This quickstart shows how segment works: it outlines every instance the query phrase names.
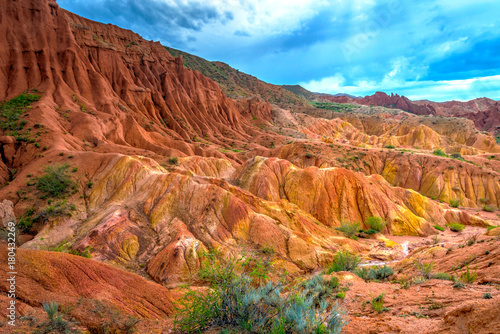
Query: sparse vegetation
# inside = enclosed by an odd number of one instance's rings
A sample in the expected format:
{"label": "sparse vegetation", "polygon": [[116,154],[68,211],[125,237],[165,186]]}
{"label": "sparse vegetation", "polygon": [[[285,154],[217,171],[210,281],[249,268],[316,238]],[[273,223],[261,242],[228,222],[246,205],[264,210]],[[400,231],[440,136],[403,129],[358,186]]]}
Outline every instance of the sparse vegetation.
{"label": "sparse vegetation", "polygon": [[489,205],[483,205],[482,209],[484,210],[482,211],[491,212],[495,212],[496,210],[497,209],[493,206]]}
{"label": "sparse vegetation", "polygon": [[375,297],[372,296],[371,299],[371,304],[374,310],[378,313],[380,313],[384,311],[385,309],[383,305],[384,301],[384,295],[383,293]]}
{"label": "sparse vegetation", "polygon": [[446,153],[441,149],[437,149],[433,151],[433,154],[438,156],[447,157]]}
{"label": "sparse vegetation", "polygon": [[420,273],[425,279],[430,279],[432,275],[432,271],[434,267],[434,262],[424,263],[421,262],[417,260],[414,263],[413,262],[414,266]]}
{"label": "sparse vegetation", "polygon": [[46,194],[46,196],[56,198],[64,197],[66,195],[76,186],[72,179],[67,173],[67,171],[70,166],[66,164],[64,165],[55,165],[47,166],[43,169],[45,174],[37,179],[36,186],[37,189]]}
{"label": "sparse vegetation", "polygon": [[74,328],[75,324],[71,322],[64,320],[62,315],[58,311],[60,305],[56,302],[49,302],[42,305],[48,317],[48,320],[39,325],[36,333],[41,334],[55,333],[68,334],[81,333],[80,331]]}
{"label": "sparse vegetation", "polygon": [[365,223],[370,229],[380,232],[385,228],[387,223],[381,218],[372,216],[373,217],[368,217]]}
{"label": "sparse vegetation", "polygon": [[42,96],[28,93],[24,93],[14,98],[5,102],[0,105],[0,129],[5,130],[11,130],[13,131],[22,130],[27,123],[24,119],[20,121],[21,116],[29,107],[32,103],[38,101]]}
{"label": "sparse vegetation", "polygon": [[438,230],[440,231],[444,231],[445,229],[442,227],[438,225],[434,225],[433,227]]}
{"label": "sparse vegetation", "polygon": [[345,271],[349,271],[354,272],[361,260],[356,254],[352,253],[347,250],[341,250],[336,253],[334,257],[333,261],[330,266],[326,269],[326,273],[329,274],[333,272]]}
{"label": "sparse vegetation", "polygon": [[466,269],[460,276],[460,278],[463,283],[471,284],[472,283],[476,280],[477,276],[477,271],[475,270],[471,271],[469,270],[469,266],[467,263],[466,268]]}
{"label": "sparse vegetation", "polygon": [[360,227],[360,223],[358,222],[342,222],[340,227],[336,227],[335,229],[341,232],[347,237],[356,240],[357,238],[356,234],[358,231]]}
{"label": "sparse vegetation", "polygon": [[451,231],[457,232],[461,232],[465,227],[465,226],[459,223],[449,223],[448,226],[449,227]]}
{"label": "sparse vegetation", "polygon": [[204,293],[190,289],[178,303],[178,307],[174,322],[176,330],[183,333],[198,333],[215,325],[222,327],[238,328],[253,333],[340,333],[347,322],[344,309],[334,303],[327,312],[327,303],[322,300],[333,287],[324,283],[321,277],[314,278],[284,294],[282,285],[271,282],[256,286],[252,279],[245,274],[240,275],[236,272],[241,260],[234,258],[222,261],[215,251],[208,254],[208,262],[204,261],[204,274],[210,285],[211,289]]}
{"label": "sparse vegetation", "polygon": [[42,210],[34,217],[33,221],[39,221],[43,222],[48,221],[52,218],[64,216],[70,216],[72,215],[71,211],[73,211],[77,208],[74,205],[68,204],[66,200],[63,200],[51,205],[51,201],[48,206]]}
{"label": "sparse vegetation", "polygon": [[435,279],[445,280],[456,281],[456,277],[453,275],[448,273],[442,272],[438,272],[430,276]]}
{"label": "sparse vegetation", "polygon": [[355,269],[354,273],[366,281],[382,281],[387,280],[390,276],[394,274],[394,270],[390,267],[385,265],[383,266],[373,266],[369,268],[367,267],[363,267]]}
{"label": "sparse vegetation", "polygon": [[178,165],[178,157],[174,156],[168,158],[168,163],[172,165]]}
{"label": "sparse vegetation", "polygon": [[350,104],[339,103],[331,102],[310,102],[311,105],[316,108],[328,110],[336,112],[346,112],[350,111],[355,108],[355,106]]}
{"label": "sparse vegetation", "polygon": [[454,208],[458,208],[460,204],[460,200],[456,199],[451,199],[450,202],[450,206]]}
{"label": "sparse vegetation", "polygon": [[88,258],[92,257],[91,253],[92,249],[92,247],[88,246],[82,251],[77,250],[72,248],[70,244],[67,242],[62,242],[57,245],[53,247],[49,248],[50,251],[61,252]]}

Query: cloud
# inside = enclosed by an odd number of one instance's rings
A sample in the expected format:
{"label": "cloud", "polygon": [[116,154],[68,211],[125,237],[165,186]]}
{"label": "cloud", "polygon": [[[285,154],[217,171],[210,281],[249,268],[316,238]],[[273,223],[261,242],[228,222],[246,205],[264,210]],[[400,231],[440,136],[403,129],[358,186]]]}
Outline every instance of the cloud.
{"label": "cloud", "polygon": [[333,94],[340,93],[344,93],[363,96],[372,94],[378,91],[383,91],[389,94],[392,92],[407,96],[409,98],[415,100],[427,99],[439,102],[453,100],[458,100],[465,101],[481,97],[489,97],[493,99],[500,99],[500,75],[459,80],[423,81],[392,81],[384,79],[380,82],[363,80],[357,82],[353,85],[344,85],[345,81],[341,74],[337,74],[333,76],[301,83],[299,84],[305,88],[314,92],[321,92]]}
{"label": "cloud", "polygon": [[[497,14],[500,10],[500,2],[493,0],[423,0],[418,2],[406,0],[216,0],[209,1],[189,0],[58,0],[62,7],[94,20],[112,23],[137,32],[147,39],[159,40],[166,45],[193,53],[209,60],[219,60],[265,81],[277,84],[295,84],[299,82],[325,86],[324,78],[336,78],[329,86],[349,87],[356,94],[367,91],[371,84],[382,90],[404,89],[413,82],[423,83],[442,82],[496,76],[500,67],[500,20]],[[412,86],[416,95],[425,97],[425,91]],[[435,96],[437,91],[448,94],[444,88],[436,91],[428,91],[427,96]],[[469,96],[462,92],[460,96]]]}
{"label": "cloud", "polygon": [[232,13],[221,9],[216,6],[202,2],[195,1],[185,2],[177,2],[157,0],[143,0],[139,1],[129,0],[59,0],[60,6],[85,17],[105,23],[111,23],[137,32],[146,38],[184,45],[190,36],[184,32],[200,32],[204,26],[213,22],[221,22],[225,24],[233,19]]}

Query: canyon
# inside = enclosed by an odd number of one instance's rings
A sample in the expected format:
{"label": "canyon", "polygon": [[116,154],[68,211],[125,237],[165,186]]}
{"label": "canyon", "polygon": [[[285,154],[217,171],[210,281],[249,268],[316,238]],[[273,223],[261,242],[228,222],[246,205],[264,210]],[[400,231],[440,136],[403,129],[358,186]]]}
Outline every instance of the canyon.
{"label": "canyon", "polygon": [[[349,251],[367,263],[390,263],[394,270],[389,281],[365,279],[348,270],[329,274],[341,281],[344,297],[328,296],[333,304],[339,298],[348,315],[344,333],[462,333],[465,329],[478,334],[500,332],[500,147],[497,140],[500,116],[498,102],[486,98],[465,102],[412,101],[403,96],[380,93],[362,98],[311,93],[302,88],[268,84],[219,62],[213,62],[146,40],[131,31],[85,19],[63,9],[53,0],[11,0],[0,3],[0,184],[0,215],[4,237],[9,222],[16,221],[17,251],[16,255],[18,327],[12,333],[34,333],[47,318],[44,306],[56,301],[64,318],[74,323],[73,329],[90,333],[125,332],[135,324],[139,333],[161,333],[173,330],[177,303],[187,291],[209,291],[200,276],[207,253],[215,249],[225,258],[245,257],[257,268],[262,262],[271,263],[266,279],[293,285],[328,268],[340,252]],[[4,279],[0,284],[0,315],[6,320],[9,286]],[[373,294],[386,296],[383,313],[374,311],[369,301]],[[476,276],[472,282],[457,282],[470,268]],[[369,223],[375,216],[385,224],[374,232]],[[357,223],[356,235],[347,235],[342,227]],[[0,251],[7,258],[7,243],[1,242]],[[3,319],[0,325],[7,332],[12,329]],[[454,224],[459,224],[464,230],[453,231]],[[224,330],[215,326],[206,333]],[[2,264],[2,278],[9,270]]]}

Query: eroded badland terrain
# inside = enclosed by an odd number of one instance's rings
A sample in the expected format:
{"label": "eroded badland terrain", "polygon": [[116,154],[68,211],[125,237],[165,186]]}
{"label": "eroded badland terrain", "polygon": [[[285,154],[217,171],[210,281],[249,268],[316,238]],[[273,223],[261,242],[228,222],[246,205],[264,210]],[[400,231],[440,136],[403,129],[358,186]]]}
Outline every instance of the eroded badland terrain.
{"label": "eroded badland terrain", "polygon": [[[145,40],[131,31],[91,21],[64,10],[51,0],[4,0],[0,4],[0,215],[2,222],[0,301],[1,329],[6,333],[134,333],[206,332],[211,333],[316,333],[355,333],[500,333],[500,189],[499,102],[485,98],[466,102],[435,103],[380,93],[362,99],[314,94],[298,86],[273,86],[218,62],[212,62]],[[9,325],[8,249],[6,242],[12,221],[16,221],[16,327]],[[205,296],[204,318],[186,319],[190,303]]]}

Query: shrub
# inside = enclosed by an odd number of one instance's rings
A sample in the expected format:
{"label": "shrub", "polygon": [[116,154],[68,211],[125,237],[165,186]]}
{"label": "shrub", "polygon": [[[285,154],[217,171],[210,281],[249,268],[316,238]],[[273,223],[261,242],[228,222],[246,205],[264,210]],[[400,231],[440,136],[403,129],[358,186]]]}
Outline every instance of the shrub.
{"label": "shrub", "polygon": [[482,210],[483,208],[483,211],[489,212],[493,212],[495,211],[495,207],[490,205],[483,205]]}
{"label": "shrub", "polygon": [[18,96],[0,105],[0,129],[5,130],[22,130],[27,121],[22,121],[17,123],[21,116],[32,103],[38,101],[41,97],[38,95],[34,95],[25,93]]}
{"label": "shrub", "polygon": [[276,252],[275,248],[271,245],[265,245],[261,247],[260,250],[263,254],[274,255]]}
{"label": "shrub", "polygon": [[334,228],[339,231],[340,231],[347,237],[355,240],[357,239],[356,234],[358,231],[360,227],[360,223],[358,222],[342,222],[340,227]]}
{"label": "shrub", "polygon": [[427,279],[431,278],[431,274],[432,270],[434,267],[434,262],[424,263],[418,262],[420,261],[415,261],[414,263],[414,267],[418,270],[423,277]]}
{"label": "shrub", "polygon": [[73,329],[75,324],[71,322],[65,321],[62,316],[58,313],[58,309],[59,305],[55,302],[43,303],[42,305],[48,317],[48,320],[38,326],[40,328],[35,333],[43,334],[50,333],[60,333],[64,334],[77,333],[81,332]]}
{"label": "shrub", "polygon": [[327,269],[327,274],[334,272],[345,271],[349,271],[353,272],[361,261],[361,259],[356,255],[352,253],[347,250],[341,250],[335,254],[334,259],[330,266]]}
{"label": "shrub", "polygon": [[465,227],[465,226],[459,223],[449,223],[448,226],[449,227],[451,231],[457,232],[461,232]]}
{"label": "shrub", "polygon": [[71,178],[67,173],[67,171],[70,166],[66,164],[67,165],[60,165],[46,166],[44,169],[45,174],[37,179],[36,188],[41,191],[45,193],[48,197],[62,197],[70,192],[73,187],[75,187],[75,184]]}
{"label": "shrub", "polygon": [[373,216],[367,218],[366,225],[370,227],[370,229],[375,230],[379,232],[383,230],[386,226],[386,222],[383,221],[382,218],[378,217],[373,217]]}
{"label": "shrub", "polygon": [[491,294],[492,293],[485,293],[482,298],[485,299],[491,299],[493,298]]}
{"label": "shrub", "polygon": [[461,274],[460,277],[463,283],[472,283],[476,280],[477,276],[477,272],[476,270],[472,271],[469,270],[469,265],[466,266],[466,271]]}
{"label": "shrub", "polygon": [[339,281],[337,277],[333,277],[330,281],[325,281],[323,275],[319,274],[312,277],[306,281],[302,283],[304,293],[307,298],[312,298],[313,305],[317,307],[328,297],[332,295],[332,294],[339,285]]}
{"label": "shrub", "polygon": [[396,147],[393,145],[385,145],[384,148],[390,149],[394,149]]}
{"label": "shrub", "polygon": [[328,304],[323,301],[317,303],[318,296],[323,294],[325,290],[325,285],[321,278],[314,278],[301,286],[293,288],[287,294],[283,294],[283,286],[271,282],[256,286],[250,277],[244,274],[238,276],[235,271],[241,261],[234,259],[230,259],[224,263],[221,259],[216,257],[216,252],[210,251],[207,256],[209,265],[204,267],[204,276],[210,280],[210,288],[206,293],[190,290],[178,303],[179,307],[175,316],[174,325],[176,330],[183,333],[199,333],[205,329],[215,325],[222,327],[238,327],[245,331],[256,333],[295,333],[299,334],[314,333],[340,333],[342,329],[347,323],[344,310],[335,304],[327,311]]}
{"label": "shrub", "polygon": [[433,154],[438,156],[447,157],[446,153],[441,149],[437,149],[433,151]]}
{"label": "shrub", "polygon": [[460,204],[460,200],[456,199],[451,199],[450,202],[450,206],[454,208],[458,208]]}
{"label": "shrub", "polygon": [[171,156],[173,157],[169,157],[168,160],[169,164],[174,165],[178,165],[178,158],[175,156]]}
{"label": "shrub", "polygon": [[53,205],[49,205],[39,213],[37,215],[33,220],[38,221],[47,221],[51,218],[68,215],[69,216],[71,216],[71,205],[67,204],[66,200],[62,200]]}
{"label": "shrub", "polygon": [[383,267],[381,266],[372,266],[371,268],[363,267],[356,269],[355,269],[354,273],[366,281],[381,281],[385,280],[389,277],[394,274],[394,272],[392,268],[385,265]]}
{"label": "shrub", "polygon": [[452,153],[451,156],[452,158],[457,159],[463,159],[462,155],[459,153]]}
{"label": "shrub", "polygon": [[438,230],[440,231],[444,231],[445,229],[442,227],[438,225],[434,225],[433,227]]}
{"label": "shrub", "polygon": [[383,302],[384,304],[384,295],[383,293],[375,297],[372,296],[371,299],[371,304],[376,312],[380,313],[384,311]]}
{"label": "shrub", "polygon": [[447,273],[443,272],[439,272],[432,275],[432,278],[443,280],[449,280],[454,282],[456,281],[456,277],[454,275]]}

